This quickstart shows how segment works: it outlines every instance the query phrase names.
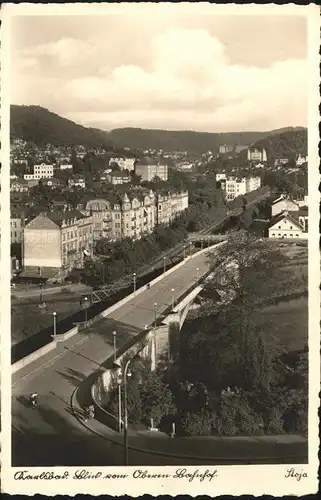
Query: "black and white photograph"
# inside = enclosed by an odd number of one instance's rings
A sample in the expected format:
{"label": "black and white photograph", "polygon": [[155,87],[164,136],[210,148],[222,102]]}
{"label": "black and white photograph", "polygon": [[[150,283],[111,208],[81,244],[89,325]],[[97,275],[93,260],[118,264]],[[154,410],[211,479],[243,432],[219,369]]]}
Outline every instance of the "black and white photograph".
{"label": "black and white photograph", "polygon": [[319,26],[318,7],[163,4],[5,5],[6,50],[2,54],[9,151],[2,162],[2,176],[7,175],[9,220],[2,222],[2,267],[8,274],[7,316],[1,310],[2,344],[8,351],[2,362],[2,411],[9,409],[1,427],[9,443],[2,442],[2,481],[5,493],[107,493],[115,495],[130,491],[133,496],[150,492],[203,494],[308,493],[317,492],[318,448],[317,410],[320,381],[320,317],[318,237],[318,106]]}

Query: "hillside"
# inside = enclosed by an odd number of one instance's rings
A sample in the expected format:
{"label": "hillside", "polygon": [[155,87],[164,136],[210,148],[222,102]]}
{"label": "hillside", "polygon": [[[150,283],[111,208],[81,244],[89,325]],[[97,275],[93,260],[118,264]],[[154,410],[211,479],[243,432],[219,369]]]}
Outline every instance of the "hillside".
{"label": "hillside", "polygon": [[[307,156],[307,129],[301,129],[297,128],[292,130],[281,133],[277,133],[264,138],[256,142],[255,146],[259,148],[264,148],[266,149],[269,162],[273,162],[276,157],[286,157],[293,158],[296,154],[300,153]],[[242,151],[241,155],[245,155]]]}
{"label": "hillside", "polygon": [[277,130],[262,132],[242,132],[220,133],[213,133],[186,131],[169,131],[152,129],[132,128],[123,128],[115,129],[109,132],[108,136],[115,144],[131,148],[152,149],[162,149],[165,151],[186,151],[200,153],[208,151],[217,152],[219,144],[237,145],[249,145],[267,137],[273,134],[278,134],[281,132],[295,130],[289,127]]}
{"label": "hillside", "polygon": [[34,143],[40,146],[41,145],[48,143],[58,146],[66,145],[67,146],[73,146],[81,144],[87,147],[99,147],[112,148],[112,143],[107,133],[97,129],[86,128],[47,110],[39,106],[24,106],[12,105],[10,109],[11,114],[10,119],[10,132],[11,138],[20,138]]}

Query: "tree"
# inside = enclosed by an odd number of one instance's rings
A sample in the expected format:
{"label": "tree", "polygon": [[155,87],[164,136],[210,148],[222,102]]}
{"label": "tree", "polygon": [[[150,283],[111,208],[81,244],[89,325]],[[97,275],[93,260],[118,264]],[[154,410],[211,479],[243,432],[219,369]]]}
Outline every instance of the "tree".
{"label": "tree", "polygon": [[154,425],[158,426],[162,419],[162,418],[175,413],[176,410],[173,401],[172,394],[168,386],[163,383],[159,374],[155,372],[149,372],[144,379],[144,384],[141,386],[140,393],[142,409],[142,420],[145,425],[150,425],[151,419],[153,419]]}
{"label": "tree", "polygon": [[210,436],[212,433],[213,425],[214,421],[213,416],[208,410],[203,410],[199,412],[189,412],[183,413],[180,417],[180,426],[182,433],[186,436]]}
{"label": "tree", "polygon": [[223,293],[227,300],[233,300],[245,307],[251,307],[255,304],[262,303],[265,299],[289,293],[297,284],[297,280],[285,265],[289,261],[288,257],[273,245],[270,241],[259,239],[252,235],[244,232],[228,239],[226,244],[210,254],[209,259],[209,264],[213,273],[205,288],[204,294],[209,299],[217,296],[217,291]]}

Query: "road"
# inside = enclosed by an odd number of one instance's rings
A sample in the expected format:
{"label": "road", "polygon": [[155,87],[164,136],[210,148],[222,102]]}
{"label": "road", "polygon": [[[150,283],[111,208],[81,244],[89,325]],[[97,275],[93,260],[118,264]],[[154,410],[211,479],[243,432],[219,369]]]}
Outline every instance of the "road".
{"label": "road", "polygon": [[[183,294],[197,279],[197,267],[201,276],[208,271],[205,254],[195,257],[180,268],[111,314],[106,322],[106,328],[103,333],[93,325],[87,334],[80,334],[66,342],[59,344],[57,350],[36,361],[14,375],[12,391],[13,463],[17,465],[88,465],[117,464],[117,452],[113,448],[112,456],[106,452],[108,444],[85,429],[70,412],[70,399],[76,386],[87,377],[112,354],[112,331],[117,330],[118,347],[146,325],[154,322],[155,312],[154,304],[157,303],[157,315],[161,314],[172,302],[172,288],[176,297]],[[39,408],[30,408],[27,402],[28,395],[35,390],[39,393]],[[122,460],[121,449],[117,447],[120,461]]]}
{"label": "road", "polygon": [[[119,347],[139,332],[147,324],[153,323],[155,315],[155,302],[158,316],[172,303],[172,288],[176,297],[183,294],[196,281],[197,267],[200,276],[207,273],[206,252],[186,261],[186,264],[156,284],[151,289],[140,294],[114,312],[101,324],[94,324],[88,331],[83,332],[63,343],[59,343],[54,353],[49,353],[12,376],[12,466],[103,466],[123,464],[123,451],[118,435],[95,420],[91,427],[84,425],[83,418],[76,418],[70,403],[76,399],[75,390],[82,382],[83,392],[82,403],[88,404],[90,380],[86,380],[113,352],[113,331],[117,330],[117,347]],[[134,465],[195,465],[198,461],[193,459],[164,456],[154,454],[156,449],[166,450],[169,446],[177,454],[176,445],[182,450],[190,451],[186,455],[204,455],[204,449],[209,450],[213,460],[206,460],[205,464],[231,463],[231,457],[241,457],[245,454],[254,460],[259,456],[270,455],[270,463],[284,451],[289,449],[287,443],[276,444],[273,440],[264,444],[245,440],[220,441],[220,437],[211,442],[200,439],[196,442],[187,439],[183,442],[166,441],[163,434],[155,437],[130,436],[129,445],[138,448],[143,444],[151,453],[130,450],[130,463]],[[39,395],[39,404],[37,408],[31,408],[28,403],[29,394],[36,390]],[[305,448],[300,440],[290,444],[293,454],[301,453]],[[243,463],[250,463],[247,458]]]}

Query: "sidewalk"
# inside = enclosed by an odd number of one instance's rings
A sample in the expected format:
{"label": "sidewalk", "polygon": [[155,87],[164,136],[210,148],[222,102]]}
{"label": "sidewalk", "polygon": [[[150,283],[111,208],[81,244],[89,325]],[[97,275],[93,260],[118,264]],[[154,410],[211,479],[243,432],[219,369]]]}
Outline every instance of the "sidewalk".
{"label": "sidewalk", "polygon": [[[210,463],[214,462],[223,464],[250,463],[302,463],[307,462],[308,448],[308,442],[305,437],[297,435],[257,436],[248,436],[226,437],[212,436],[176,438],[172,439],[165,433],[152,431],[136,431],[130,428],[128,432],[129,444],[129,450],[137,451],[152,455],[189,460],[198,463]],[[90,396],[90,386],[86,380],[75,389],[71,399],[71,408],[76,418],[90,431],[115,444],[123,447],[123,435],[111,429],[94,418],[85,423],[83,419],[83,409],[82,398],[88,404]],[[86,387],[81,387],[84,383]]]}

